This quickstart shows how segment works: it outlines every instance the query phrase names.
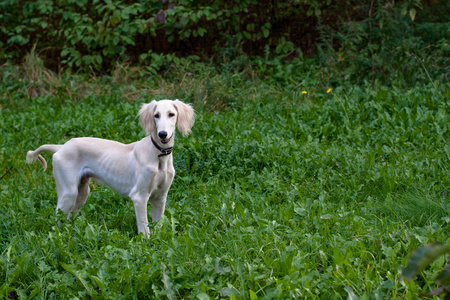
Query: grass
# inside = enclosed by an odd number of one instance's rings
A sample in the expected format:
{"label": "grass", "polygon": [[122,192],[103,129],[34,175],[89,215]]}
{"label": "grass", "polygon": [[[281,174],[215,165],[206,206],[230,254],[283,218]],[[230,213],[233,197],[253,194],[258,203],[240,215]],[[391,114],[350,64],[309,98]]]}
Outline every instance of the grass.
{"label": "grass", "polygon": [[[450,139],[449,86],[417,86],[406,91],[393,88],[333,87],[333,94],[309,77],[301,85],[281,84],[249,75],[248,70],[234,75],[219,74],[207,68],[188,75],[180,74],[168,79],[155,78],[144,84],[115,81],[110,78],[93,78],[89,81],[60,79],[59,88],[37,92],[36,97],[27,97],[29,81],[15,81],[15,74],[3,75],[0,116],[1,136],[0,151],[0,295],[5,298],[73,299],[140,299],[157,298],[180,299],[344,299],[351,296],[366,299],[414,299],[422,288],[428,290],[445,261],[438,261],[416,282],[404,282],[398,269],[405,264],[409,253],[420,245],[434,241],[449,242]],[[74,222],[63,221],[59,227],[55,218],[56,190],[50,167],[44,174],[39,164],[25,165],[25,152],[45,143],[62,143],[76,136],[94,136],[129,143],[144,137],[136,117],[140,104],[150,99],[176,98],[195,103],[197,119],[191,136],[178,138],[173,154],[177,174],[169,194],[166,213],[160,222],[151,225],[151,237],[148,241],[137,235],[132,202],[101,186],[93,185],[90,197]]]}

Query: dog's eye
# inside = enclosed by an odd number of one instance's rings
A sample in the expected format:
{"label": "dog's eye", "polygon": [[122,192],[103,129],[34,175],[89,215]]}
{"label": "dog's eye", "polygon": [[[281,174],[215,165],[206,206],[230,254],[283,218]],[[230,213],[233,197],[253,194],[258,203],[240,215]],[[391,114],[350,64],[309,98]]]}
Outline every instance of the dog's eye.
{"label": "dog's eye", "polygon": [[169,117],[174,117],[176,115],[173,113],[169,113]]}
{"label": "dog's eye", "polygon": [[160,117],[160,115],[159,114],[155,114],[154,118],[155,117],[157,119],[161,118]]}

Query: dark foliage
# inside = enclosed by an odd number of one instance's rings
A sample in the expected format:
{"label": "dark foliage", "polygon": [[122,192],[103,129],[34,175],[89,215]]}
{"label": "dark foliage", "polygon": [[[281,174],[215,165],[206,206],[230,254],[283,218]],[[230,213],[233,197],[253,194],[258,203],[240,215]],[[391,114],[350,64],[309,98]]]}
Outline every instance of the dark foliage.
{"label": "dark foliage", "polygon": [[[315,56],[321,64],[335,71],[327,73],[329,77],[346,76],[358,81],[386,80],[392,77],[407,77],[410,82],[433,79],[448,80],[449,53],[449,9],[444,0],[436,1],[404,0],[395,2],[376,0],[365,3],[350,0],[340,1],[295,0],[262,2],[254,0],[236,1],[185,0],[172,2],[165,0],[139,1],[103,1],[45,0],[29,1],[1,0],[0,5],[0,62],[11,61],[19,64],[23,57],[35,47],[39,56],[43,58],[48,68],[58,71],[62,69],[93,71],[104,73],[110,71],[117,62],[127,62],[134,65],[145,66],[150,73],[156,73],[171,64],[188,63],[195,61],[211,61],[217,64],[227,64],[243,57],[281,57],[283,62]],[[391,73],[390,67],[397,69]]]}

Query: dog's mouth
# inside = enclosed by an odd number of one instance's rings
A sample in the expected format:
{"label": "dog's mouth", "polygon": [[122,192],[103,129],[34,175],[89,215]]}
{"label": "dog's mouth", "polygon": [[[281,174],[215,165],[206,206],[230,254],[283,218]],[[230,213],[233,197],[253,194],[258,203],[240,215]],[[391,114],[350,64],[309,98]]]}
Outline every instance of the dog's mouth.
{"label": "dog's mouth", "polygon": [[160,139],[161,143],[165,144],[169,143],[173,136],[173,134],[171,137],[164,139]]}

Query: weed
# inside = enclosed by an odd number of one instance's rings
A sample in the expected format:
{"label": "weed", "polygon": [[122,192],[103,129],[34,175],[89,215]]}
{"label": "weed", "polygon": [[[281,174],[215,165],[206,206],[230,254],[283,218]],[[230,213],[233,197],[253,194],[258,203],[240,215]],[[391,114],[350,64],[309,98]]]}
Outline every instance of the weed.
{"label": "weed", "polygon": [[[0,116],[2,135],[0,142],[0,293],[4,297],[57,299],[62,298],[161,298],[299,299],[312,298],[340,299],[345,297],[413,299],[421,287],[435,284],[427,276],[416,282],[404,282],[397,268],[406,264],[407,254],[420,245],[438,240],[448,241],[449,224],[450,157],[449,94],[445,85],[418,86],[408,91],[384,87],[377,89],[355,86],[349,89],[334,85],[332,94],[310,76],[300,85],[257,76],[250,81],[248,70],[232,75],[223,75],[204,65],[197,65],[190,74],[183,71],[153,80],[130,83],[134,71],[118,66],[113,78],[95,77],[87,81],[73,77],[60,79],[61,90],[48,89],[38,97],[28,99],[25,85],[13,85],[12,74],[3,77]],[[105,187],[92,184],[90,197],[74,222],[62,221],[58,227],[55,212],[56,191],[51,172],[42,172],[38,165],[25,165],[25,152],[45,143],[63,143],[72,137],[93,136],[129,143],[144,137],[135,114],[143,101],[176,97],[195,104],[198,117],[191,136],[178,139],[173,153],[176,175],[168,197],[167,210],[160,222],[150,225],[151,238],[146,240],[136,234],[133,204]],[[439,261],[425,272],[436,273],[444,262]],[[72,101],[63,90],[67,89],[73,94]],[[128,94],[133,87],[136,95]]]}

